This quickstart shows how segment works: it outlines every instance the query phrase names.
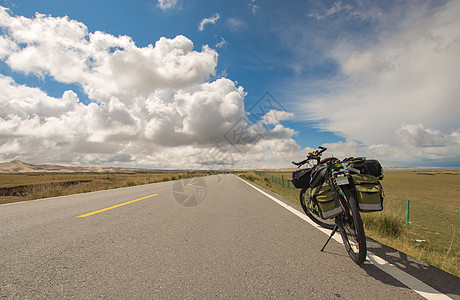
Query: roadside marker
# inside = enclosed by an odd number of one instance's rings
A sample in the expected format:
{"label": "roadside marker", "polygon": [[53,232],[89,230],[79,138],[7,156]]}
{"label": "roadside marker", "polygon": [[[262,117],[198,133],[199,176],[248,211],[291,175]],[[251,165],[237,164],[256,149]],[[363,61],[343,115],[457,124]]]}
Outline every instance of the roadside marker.
{"label": "roadside marker", "polygon": [[129,204],[142,200],[152,197],[156,196],[159,194],[155,194],[133,200],[123,203],[109,207],[92,212],[77,216],[81,218],[90,216],[96,214],[106,211],[123,206]]}

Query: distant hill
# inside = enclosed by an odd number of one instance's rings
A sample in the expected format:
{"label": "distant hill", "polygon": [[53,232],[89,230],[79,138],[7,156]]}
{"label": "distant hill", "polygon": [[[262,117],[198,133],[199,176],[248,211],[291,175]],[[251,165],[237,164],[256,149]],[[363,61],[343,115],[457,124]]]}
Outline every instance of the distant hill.
{"label": "distant hill", "polygon": [[14,161],[0,163],[0,173],[108,173],[106,172],[115,173],[141,173],[154,172],[156,173],[171,172],[171,170],[166,171],[164,170],[135,169],[129,168],[103,167],[74,167],[70,166],[50,165],[35,165],[24,162],[17,160],[12,160]]}

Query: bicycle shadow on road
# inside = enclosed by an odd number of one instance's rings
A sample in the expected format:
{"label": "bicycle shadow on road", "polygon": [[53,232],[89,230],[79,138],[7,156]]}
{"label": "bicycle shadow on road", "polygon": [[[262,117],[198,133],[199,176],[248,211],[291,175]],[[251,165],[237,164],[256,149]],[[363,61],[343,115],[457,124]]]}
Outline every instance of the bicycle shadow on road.
{"label": "bicycle shadow on road", "polygon": [[[368,237],[367,238],[367,243],[368,251],[380,257],[405,272],[446,295],[455,299],[460,299],[460,278],[437,268],[390,247],[382,244]],[[405,287],[405,285],[400,282],[374,265],[375,264],[365,263],[362,267],[369,275],[382,282],[394,286]]]}

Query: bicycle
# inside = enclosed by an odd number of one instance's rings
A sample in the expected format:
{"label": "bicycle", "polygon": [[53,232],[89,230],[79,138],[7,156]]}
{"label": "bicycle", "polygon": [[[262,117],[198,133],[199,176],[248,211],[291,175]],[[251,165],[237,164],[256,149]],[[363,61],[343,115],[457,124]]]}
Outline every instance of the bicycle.
{"label": "bicycle", "polygon": [[[309,218],[317,224],[332,231],[328,239],[321,250],[322,252],[334,234],[339,230],[346,249],[349,255],[354,262],[359,265],[365,261],[367,254],[367,247],[363,223],[361,218],[357,201],[354,183],[350,173],[355,173],[359,174],[361,171],[350,166],[350,158],[342,160],[332,157],[321,159],[321,154],[328,149],[324,147],[318,147],[318,150],[309,153],[306,160],[297,163],[291,162],[299,168],[312,161],[316,161],[315,165],[309,169],[312,175],[311,181],[313,187],[303,187],[300,192],[300,202],[303,209]],[[325,184],[329,187],[336,205],[335,211],[331,211],[335,216],[329,219],[324,216],[319,208],[320,204],[311,194],[312,188]]]}

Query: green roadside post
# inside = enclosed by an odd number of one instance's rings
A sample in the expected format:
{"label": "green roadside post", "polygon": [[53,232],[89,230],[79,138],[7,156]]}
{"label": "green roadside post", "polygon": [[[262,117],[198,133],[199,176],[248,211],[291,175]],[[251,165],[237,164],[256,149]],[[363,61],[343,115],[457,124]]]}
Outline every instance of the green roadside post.
{"label": "green roadside post", "polygon": [[409,222],[410,212],[409,214],[410,208],[409,210],[410,206],[410,200],[406,200],[406,225],[409,226]]}
{"label": "green roadside post", "polygon": [[284,188],[284,176],[283,174],[281,178],[282,180],[282,188]]}

